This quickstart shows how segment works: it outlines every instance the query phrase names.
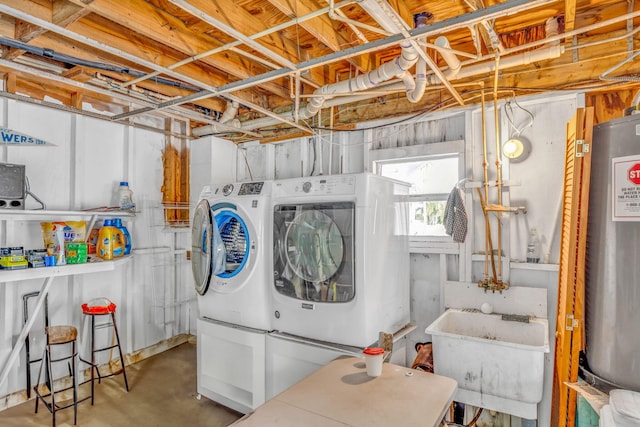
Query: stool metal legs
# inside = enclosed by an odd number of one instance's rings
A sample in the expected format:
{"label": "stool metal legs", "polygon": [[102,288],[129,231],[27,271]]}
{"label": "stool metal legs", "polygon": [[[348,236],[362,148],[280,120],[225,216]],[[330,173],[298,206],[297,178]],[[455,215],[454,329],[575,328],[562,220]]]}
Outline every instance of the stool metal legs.
{"label": "stool metal legs", "polygon": [[[98,383],[100,383],[103,377],[96,362],[96,353],[112,349],[117,348],[121,365],[121,372],[123,376],[126,391],[129,391],[124,359],[121,348],[118,330],[116,323],[114,312],[99,314],[84,314],[90,316],[91,338],[91,356],[90,361],[81,360],[91,366],[91,379],[89,380],[91,383],[91,404],[94,404],[95,381],[97,376]],[[113,332],[115,337],[115,343],[106,347],[96,348],[95,332],[97,328],[110,326],[113,328]],[[100,325],[96,325],[95,320],[96,316],[107,314],[111,315],[111,323],[107,323]],[[103,376],[106,378],[119,374],[120,371]]]}
{"label": "stool metal legs", "polygon": [[[73,327],[61,326],[59,327],[47,328],[47,341],[38,374],[36,385],[33,389],[36,395],[35,410],[37,414],[39,401],[42,401],[45,406],[52,414],[52,426],[56,427],[56,412],[63,409],[73,406],[74,410],[74,426],[77,422],[77,410],[78,398],[76,378],[76,364],[77,350],[75,337],[77,332]],[[70,361],[70,375],[72,384],[68,387],[55,391],[53,371],[53,363]],[[52,347],[63,344],[71,344],[71,354],[66,356],[55,359],[52,356]],[[70,404],[62,406],[56,402],[56,395],[68,390],[73,390],[73,398]],[[46,386],[48,389],[47,393],[42,391],[40,382],[43,366],[46,368],[46,376],[45,383],[41,386]],[[63,337],[55,336],[58,331],[65,334]],[[48,402],[46,397],[51,398]]]}
{"label": "stool metal legs", "polygon": [[116,338],[117,346],[119,354],[125,386],[127,392],[129,391],[127,378],[126,375],[125,363],[121,349],[119,335],[115,319],[115,313],[112,312],[111,315],[112,319],[112,323],[113,325]]}

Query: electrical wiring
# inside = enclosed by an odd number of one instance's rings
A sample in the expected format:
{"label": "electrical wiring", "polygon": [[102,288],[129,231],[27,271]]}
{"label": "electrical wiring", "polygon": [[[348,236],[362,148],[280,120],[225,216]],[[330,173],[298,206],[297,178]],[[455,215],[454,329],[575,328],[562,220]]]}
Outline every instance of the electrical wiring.
{"label": "electrical wiring", "polygon": [[514,120],[515,114],[514,116],[513,108],[511,104],[511,100],[507,101],[505,107],[505,114],[508,121],[510,125],[513,129],[515,133],[511,136],[519,137],[522,132],[528,127],[532,126],[534,118],[533,114],[528,110],[522,107],[517,101],[515,97],[512,99],[516,106],[525,112],[529,115],[529,122],[521,129],[515,125]]}
{"label": "electrical wiring", "polygon": [[[135,77],[141,77],[146,75],[146,73],[120,66],[101,62],[88,60],[57,52],[52,49],[38,47],[12,39],[6,37],[0,36],[0,45],[23,50],[37,56],[52,59],[70,65],[84,66],[101,70],[114,72]],[[156,77],[152,81],[157,83],[182,89],[186,89],[195,92],[200,91],[200,88],[174,80],[165,78],[160,78]]]}

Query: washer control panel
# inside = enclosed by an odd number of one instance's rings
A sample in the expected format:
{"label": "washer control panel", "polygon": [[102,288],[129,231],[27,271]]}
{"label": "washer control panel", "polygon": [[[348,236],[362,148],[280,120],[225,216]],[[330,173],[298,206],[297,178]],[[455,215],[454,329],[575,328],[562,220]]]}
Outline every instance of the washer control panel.
{"label": "washer control panel", "polygon": [[228,196],[232,193],[234,188],[233,184],[227,184],[222,188],[222,192],[224,196]]}
{"label": "washer control panel", "polygon": [[238,195],[257,195],[261,193],[264,183],[265,182],[252,182],[248,183],[245,183],[241,184],[241,186],[239,190]]}

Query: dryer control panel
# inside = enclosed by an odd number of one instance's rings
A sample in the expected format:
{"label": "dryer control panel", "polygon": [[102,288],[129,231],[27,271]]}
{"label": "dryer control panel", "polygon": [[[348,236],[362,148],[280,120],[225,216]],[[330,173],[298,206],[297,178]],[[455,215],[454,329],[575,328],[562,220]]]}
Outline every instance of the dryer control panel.
{"label": "dryer control panel", "polygon": [[319,195],[351,195],[355,194],[356,180],[354,176],[343,175],[341,176],[330,176],[326,177],[318,176],[285,180],[275,183],[274,196],[293,195],[308,196]]}

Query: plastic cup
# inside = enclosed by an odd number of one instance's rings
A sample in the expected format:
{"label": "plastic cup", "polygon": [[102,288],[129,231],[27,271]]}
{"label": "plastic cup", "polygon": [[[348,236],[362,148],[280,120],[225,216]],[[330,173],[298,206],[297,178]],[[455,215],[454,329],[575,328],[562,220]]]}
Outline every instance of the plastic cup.
{"label": "plastic cup", "polygon": [[55,266],[56,264],[56,256],[54,255],[50,255],[52,256],[45,256],[45,266]]}
{"label": "plastic cup", "polygon": [[377,377],[381,375],[382,371],[383,360],[384,354],[384,349],[379,347],[365,348],[363,352],[365,360],[367,375],[371,377]]}

